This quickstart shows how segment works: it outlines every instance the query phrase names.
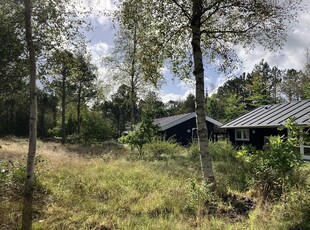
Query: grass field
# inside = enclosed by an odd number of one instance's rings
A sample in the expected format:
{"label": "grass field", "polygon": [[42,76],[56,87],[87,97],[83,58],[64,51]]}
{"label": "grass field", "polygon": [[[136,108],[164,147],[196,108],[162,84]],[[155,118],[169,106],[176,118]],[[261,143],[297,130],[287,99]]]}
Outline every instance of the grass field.
{"label": "grass field", "polygon": [[[40,229],[286,229],[307,221],[308,216],[304,216],[303,210],[310,202],[306,197],[310,195],[299,193],[286,198],[288,203],[292,202],[291,206],[283,207],[281,202],[271,204],[265,203],[260,205],[258,197],[252,197],[248,191],[240,192],[234,190],[235,197],[243,198],[248,197],[252,202],[253,207],[247,212],[238,212],[235,200],[231,199],[225,200],[209,195],[201,186],[200,180],[199,161],[188,154],[186,148],[172,157],[161,160],[135,159],[126,148],[115,143],[110,142],[94,146],[67,145],[63,146],[57,143],[45,143],[38,141],[36,172],[37,177],[35,195],[34,220],[33,229]],[[0,199],[0,229],[20,229],[24,168],[28,142],[24,139],[7,138],[0,140],[0,159],[2,163]],[[287,221],[283,221],[287,210],[294,212],[295,219],[288,214]],[[303,205],[289,199],[297,199],[302,196]],[[219,169],[223,167],[220,162],[214,166]],[[217,179],[224,177],[217,172]],[[216,206],[216,210],[212,211],[212,206]],[[293,208],[295,202],[298,207]]]}

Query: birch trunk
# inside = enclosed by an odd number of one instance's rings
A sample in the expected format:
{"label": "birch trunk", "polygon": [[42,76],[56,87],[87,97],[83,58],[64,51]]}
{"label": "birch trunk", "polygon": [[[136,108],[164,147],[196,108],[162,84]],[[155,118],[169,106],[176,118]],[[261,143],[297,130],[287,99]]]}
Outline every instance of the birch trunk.
{"label": "birch trunk", "polygon": [[135,68],[136,62],[137,42],[137,28],[136,23],[138,22],[135,22],[134,27],[133,47],[132,61],[131,66],[131,89],[130,96],[131,118],[131,131],[133,131],[133,127],[135,120],[135,110],[134,112],[135,106],[135,78],[136,72]]}
{"label": "birch trunk", "polygon": [[66,128],[65,123],[66,107],[66,78],[65,73],[63,73],[62,80],[62,136],[61,143],[64,144],[65,144],[66,140]]}
{"label": "birch trunk", "polygon": [[204,83],[204,72],[202,56],[201,45],[201,27],[202,5],[202,0],[193,0],[192,15],[191,27],[192,31],[192,39],[191,43],[193,52],[194,69],[194,73],[196,84],[196,119],[198,139],[200,154],[201,167],[202,171],[203,180],[207,185],[211,185],[211,189],[214,190],[216,186],[216,184],[213,172],[212,165],[211,157],[209,149],[208,136],[208,132],[206,124],[205,106],[204,104],[205,100]]}
{"label": "birch trunk", "polygon": [[80,81],[79,85],[78,94],[77,112],[77,116],[78,130],[78,134],[80,134],[81,120],[81,103],[82,97],[81,99],[82,93],[82,84]]}
{"label": "birch trunk", "polygon": [[29,148],[28,152],[26,173],[25,190],[23,206],[22,215],[22,229],[25,230],[32,229],[32,213],[33,194],[34,174],[35,158],[36,150],[37,128],[37,107],[36,84],[36,65],[35,52],[32,35],[31,14],[31,0],[24,0],[24,15],[26,35],[26,40],[29,56],[29,67],[30,81],[29,86],[30,100],[30,108],[29,131]]}

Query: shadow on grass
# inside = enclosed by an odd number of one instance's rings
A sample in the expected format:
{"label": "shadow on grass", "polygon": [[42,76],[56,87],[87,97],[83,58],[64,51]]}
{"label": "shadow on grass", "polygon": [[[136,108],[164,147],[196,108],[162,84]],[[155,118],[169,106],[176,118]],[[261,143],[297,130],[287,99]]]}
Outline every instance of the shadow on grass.
{"label": "shadow on grass", "polygon": [[103,156],[110,155],[108,156],[118,157],[123,156],[129,154],[128,149],[125,148],[122,144],[112,141],[107,141],[105,142],[93,144],[65,144],[64,147],[67,151],[74,153],[80,156],[87,157],[94,157]]}

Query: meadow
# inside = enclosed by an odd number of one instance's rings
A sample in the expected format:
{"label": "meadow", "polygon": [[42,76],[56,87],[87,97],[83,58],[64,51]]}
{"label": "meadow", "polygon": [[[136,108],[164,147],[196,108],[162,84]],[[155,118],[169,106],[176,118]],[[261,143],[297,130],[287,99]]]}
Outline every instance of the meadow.
{"label": "meadow", "polygon": [[[95,145],[61,144],[54,142],[38,142],[38,147],[36,163],[36,175],[33,229],[254,229],[310,229],[310,181],[309,177],[310,163],[304,163],[294,178],[298,183],[291,186],[282,193],[280,197],[264,197],[253,184],[249,175],[250,171],[246,163],[236,157],[236,151],[226,142],[212,143],[211,148],[218,190],[216,194],[212,194],[201,184],[199,159],[194,145],[187,149],[179,146],[175,143],[158,140],[145,146],[145,154],[143,158],[138,157],[125,146],[114,142],[107,142]],[[9,137],[0,140],[0,229],[20,229],[25,160],[27,152],[28,140]]]}

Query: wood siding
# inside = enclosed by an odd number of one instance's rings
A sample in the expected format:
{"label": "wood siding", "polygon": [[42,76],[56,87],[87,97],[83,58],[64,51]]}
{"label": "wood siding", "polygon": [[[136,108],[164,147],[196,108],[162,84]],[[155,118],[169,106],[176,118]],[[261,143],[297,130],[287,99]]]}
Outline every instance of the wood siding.
{"label": "wood siding", "polygon": [[[197,136],[195,130],[193,134],[193,129],[196,128],[196,121],[195,117],[172,127],[166,130],[162,131],[159,132],[160,135],[165,136],[166,139],[171,138],[175,139],[177,142],[185,146],[191,143],[192,139],[192,137],[196,138]],[[208,138],[214,140],[214,124],[210,123],[211,122],[206,121],[208,130]],[[190,130],[190,132],[187,131]]]}
{"label": "wood siding", "polygon": [[263,149],[264,143],[264,137],[267,136],[272,136],[281,135],[287,136],[287,131],[286,129],[282,130],[278,130],[277,128],[249,128],[249,131],[250,137],[249,141],[236,141],[235,138],[235,130],[237,129],[229,129],[227,130],[229,137],[230,141],[236,146],[248,145],[250,144],[258,149]]}

